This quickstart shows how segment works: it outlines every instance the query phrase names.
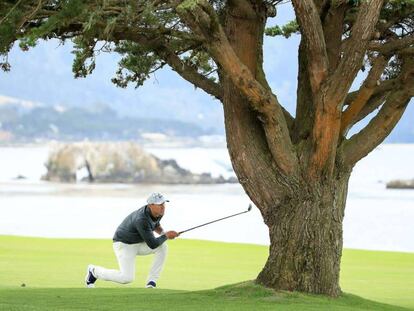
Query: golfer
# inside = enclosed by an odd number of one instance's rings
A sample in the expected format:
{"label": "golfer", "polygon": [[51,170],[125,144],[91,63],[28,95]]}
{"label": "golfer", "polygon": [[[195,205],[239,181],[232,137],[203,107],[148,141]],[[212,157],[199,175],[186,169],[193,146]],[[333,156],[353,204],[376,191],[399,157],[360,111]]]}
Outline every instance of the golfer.
{"label": "golfer", "polygon": [[[133,282],[135,275],[135,257],[145,255],[154,254],[154,260],[150,270],[146,285],[147,288],[155,288],[166,258],[167,250],[166,240],[175,238],[180,235],[175,231],[164,232],[160,224],[160,220],[164,214],[165,208],[165,202],[168,202],[161,193],[152,193],[147,200],[148,204],[133,212],[124,219],[115,232],[113,239],[113,248],[119,264],[119,270],[114,270],[92,265],[88,265],[85,280],[86,286],[91,288],[98,279],[125,284]],[[154,237],[154,231],[160,235],[159,237]]]}

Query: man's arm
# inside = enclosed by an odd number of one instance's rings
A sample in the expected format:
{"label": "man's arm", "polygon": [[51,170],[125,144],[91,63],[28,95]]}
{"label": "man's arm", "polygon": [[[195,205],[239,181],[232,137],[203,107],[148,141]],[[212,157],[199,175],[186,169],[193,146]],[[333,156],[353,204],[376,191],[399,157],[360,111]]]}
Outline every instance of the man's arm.
{"label": "man's arm", "polygon": [[148,246],[152,249],[155,249],[167,240],[167,236],[165,235],[160,235],[162,236],[156,238],[153,233],[148,223],[144,220],[139,220],[136,224],[137,229],[139,233]]}
{"label": "man's arm", "polygon": [[158,225],[154,230],[157,234],[161,235],[164,234],[164,231],[162,227],[160,226],[162,225]]}

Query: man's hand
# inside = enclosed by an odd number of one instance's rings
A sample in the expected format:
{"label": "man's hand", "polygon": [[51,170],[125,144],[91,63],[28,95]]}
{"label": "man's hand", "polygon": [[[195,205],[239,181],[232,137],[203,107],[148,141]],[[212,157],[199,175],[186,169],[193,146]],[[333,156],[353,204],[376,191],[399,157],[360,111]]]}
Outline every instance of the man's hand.
{"label": "man's hand", "polygon": [[165,233],[165,234],[168,240],[169,239],[173,239],[179,236],[179,235],[180,234],[175,231],[169,231]]}

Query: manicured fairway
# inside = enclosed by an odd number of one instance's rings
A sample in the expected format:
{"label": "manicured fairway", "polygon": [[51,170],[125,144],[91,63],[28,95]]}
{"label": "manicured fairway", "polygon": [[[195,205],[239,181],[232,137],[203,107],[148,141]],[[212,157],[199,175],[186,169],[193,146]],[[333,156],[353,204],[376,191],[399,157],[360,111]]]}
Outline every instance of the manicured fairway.
{"label": "manicured fairway", "polygon": [[164,273],[158,283],[159,288],[151,291],[143,288],[151,257],[138,257],[136,280],[130,285],[119,285],[107,282],[98,282],[96,289],[83,289],[83,281],[86,265],[90,263],[116,268],[116,262],[112,250],[111,241],[103,240],[46,239],[0,236],[0,310],[206,310],[353,310],[404,310],[400,307],[414,310],[414,254],[345,250],[343,257],[341,285],[346,294],[335,300],[315,296],[292,293],[277,293],[244,281],[254,279],[266,259],[267,247],[243,244],[233,244],[179,239],[169,242],[169,255]]}

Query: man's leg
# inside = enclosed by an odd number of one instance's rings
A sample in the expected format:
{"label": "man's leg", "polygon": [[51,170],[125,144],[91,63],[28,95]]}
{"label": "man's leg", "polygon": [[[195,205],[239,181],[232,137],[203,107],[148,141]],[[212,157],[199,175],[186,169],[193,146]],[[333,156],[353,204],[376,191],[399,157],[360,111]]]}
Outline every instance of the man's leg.
{"label": "man's leg", "polygon": [[94,275],[99,279],[125,284],[133,282],[135,275],[135,260],[137,252],[137,244],[127,244],[120,242],[113,242],[113,248],[118,261],[119,266],[119,270],[107,269],[102,267],[96,266],[94,268]]}
{"label": "man's leg", "polygon": [[137,255],[145,255],[154,254],[154,256],[153,263],[148,276],[147,283],[151,281],[155,283],[156,283],[160,275],[164,265],[166,259],[168,248],[166,243],[165,242],[158,247],[154,249],[149,248],[147,244],[145,243],[141,243],[137,244],[138,246]]}

